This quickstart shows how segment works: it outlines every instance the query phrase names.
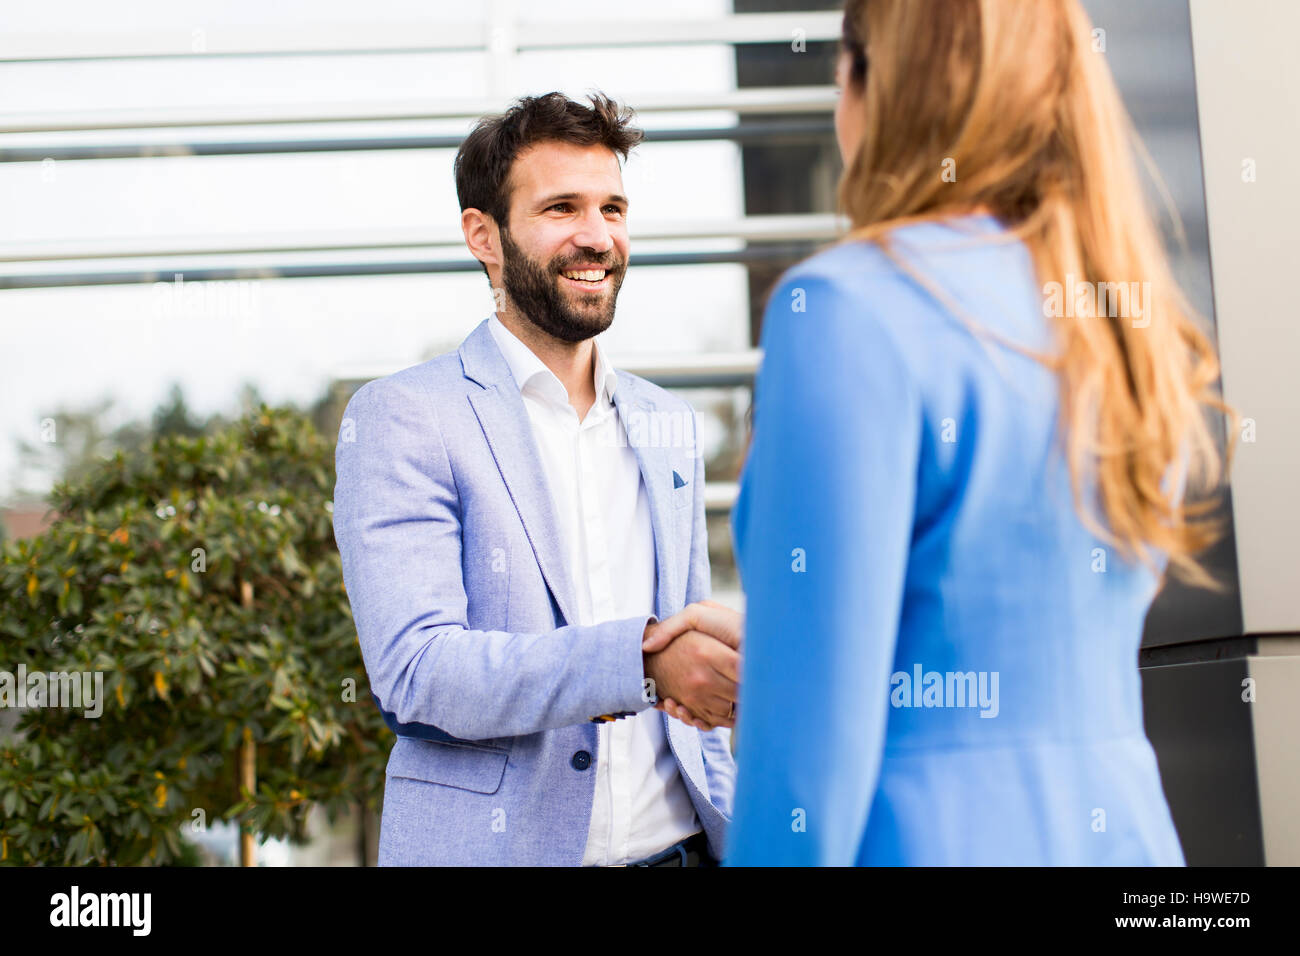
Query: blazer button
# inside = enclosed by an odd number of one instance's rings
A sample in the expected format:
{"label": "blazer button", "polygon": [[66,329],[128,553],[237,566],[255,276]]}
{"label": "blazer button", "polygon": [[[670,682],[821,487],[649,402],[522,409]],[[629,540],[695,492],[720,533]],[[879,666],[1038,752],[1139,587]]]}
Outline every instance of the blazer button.
{"label": "blazer button", "polygon": [[590,753],[584,750],[580,750],[573,755],[571,759],[571,764],[575,770],[584,771],[591,765],[591,757]]}

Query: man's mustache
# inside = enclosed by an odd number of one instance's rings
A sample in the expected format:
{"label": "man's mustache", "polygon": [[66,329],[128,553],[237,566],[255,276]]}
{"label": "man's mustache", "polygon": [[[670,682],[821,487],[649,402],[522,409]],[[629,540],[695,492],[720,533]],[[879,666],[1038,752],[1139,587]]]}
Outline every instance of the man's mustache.
{"label": "man's mustache", "polygon": [[561,263],[553,263],[556,272],[560,272],[581,267],[594,266],[603,268],[610,273],[622,272],[625,267],[625,260],[611,253],[606,254],[571,258]]}

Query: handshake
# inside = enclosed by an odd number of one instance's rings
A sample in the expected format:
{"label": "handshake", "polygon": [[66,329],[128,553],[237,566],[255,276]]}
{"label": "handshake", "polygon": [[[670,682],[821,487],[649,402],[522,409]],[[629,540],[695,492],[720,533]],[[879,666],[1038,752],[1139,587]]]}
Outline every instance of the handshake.
{"label": "handshake", "polygon": [[740,654],[743,632],[743,618],[737,611],[708,600],[692,604],[666,620],[648,624],[643,635],[643,674],[648,679],[647,694],[658,699],[654,707],[689,725],[705,731],[720,727],[734,728],[740,676]]}

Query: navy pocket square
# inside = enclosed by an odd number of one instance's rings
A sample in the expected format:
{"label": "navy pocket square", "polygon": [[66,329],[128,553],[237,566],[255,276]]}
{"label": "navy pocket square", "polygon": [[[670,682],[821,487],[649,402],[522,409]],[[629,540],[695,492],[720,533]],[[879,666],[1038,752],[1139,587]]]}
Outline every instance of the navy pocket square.
{"label": "navy pocket square", "polygon": [[685,486],[687,483],[674,469],[673,473],[674,489]]}

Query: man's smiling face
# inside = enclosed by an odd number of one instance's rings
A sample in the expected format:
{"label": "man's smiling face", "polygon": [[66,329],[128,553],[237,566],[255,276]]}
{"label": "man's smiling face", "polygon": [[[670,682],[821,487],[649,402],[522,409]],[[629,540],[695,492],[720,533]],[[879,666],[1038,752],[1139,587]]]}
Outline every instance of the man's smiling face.
{"label": "man's smiling face", "polygon": [[520,153],[511,169],[508,189],[509,227],[500,229],[503,264],[501,283],[513,304],[523,316],[556,339],[579,343],[604,331],[613,321],[616,300],[628,262],[627,206],[617,155],[603,146],[585,147],[562,142],[542,142]]}

